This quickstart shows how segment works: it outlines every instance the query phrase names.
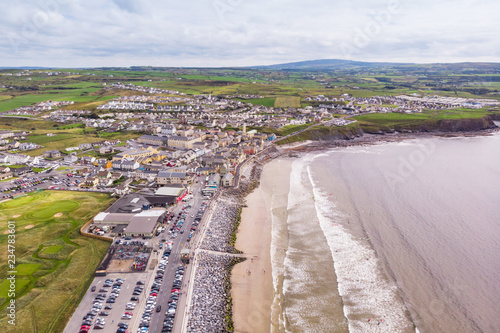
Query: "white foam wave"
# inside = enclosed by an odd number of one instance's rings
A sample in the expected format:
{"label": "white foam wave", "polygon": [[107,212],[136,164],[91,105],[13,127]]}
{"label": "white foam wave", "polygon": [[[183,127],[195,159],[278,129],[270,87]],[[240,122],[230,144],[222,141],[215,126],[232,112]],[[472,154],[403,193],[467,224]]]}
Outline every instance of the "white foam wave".
{"label": "white foam wave", "polygon": [[271,200],[271,210],[272,230],[271,232],[272,236],[270,249],[272,272],[274,293],[274,297],[272,305],[271,318],[271,332],[272,330],[272,323],[276,322],[276,315],[278,319],[279,328],[283,328],[284,324],[283,314],[281,308],[282,299],[282,294],[279,289],[279,279],[284,273],[284,268],[279,255],[278,252],[281,248],[280,243],[281,245],[282,240],[280,224],[277,217],[274,213],[275,205],[275,194],[273,193]]}
{"label": "white foam wave", "polygon": [[321,228],[326,238],[334,260],[334,266],[337,277],[338,288],[344,304],[344,313],[347,318],[350,332],[407,332],[413,325],[405,314],[406,308],[398,296],[397,286],[384,278],[374,250],[353,237],[341,224],[342,217],[333,204],[328,198],[328,194],[321,190],[314,181],[309,165],[307,170],[314,194],[316,209]]}

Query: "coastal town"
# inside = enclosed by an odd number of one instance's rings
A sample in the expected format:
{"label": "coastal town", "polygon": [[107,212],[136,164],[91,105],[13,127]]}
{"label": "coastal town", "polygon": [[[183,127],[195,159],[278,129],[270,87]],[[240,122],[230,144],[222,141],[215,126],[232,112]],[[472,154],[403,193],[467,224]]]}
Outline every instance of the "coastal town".
{"label": "coastal town", "polygon": [[[0,129],[0,202],[13,202],[17,199],[64,194],[103,195],[113,202],[95,212],[76,229],[80,236],[109,244],[82,290],[83,296],[65,325],[64,332],[86,333],[101,330],[123,333],[233,331],[231,277],[233,267],[246,260],[243,278],[263,279],[267,267],[254,255],[240,252],[235,246],[242,210],[246,205],[245,197],[258,186],[263,164],[279,156],[295,157],[293,150],[311,141],[322,141],[320,134],[326,132],[325,140],[351,140],[353,136],[337,134],[352,131],[356,137],[370,132],[364,116],[415,117],[441,112],[445,114],[479,111],[496,112],[500,105],[497,99],[469,98],[415,93],[362,96],[351,93],[269,97],[263,94],[228,93],[224,94],[189,93],[137,84],[107,81],[99,84],[98,92],[105,97],[89,104],[70,98],[29,103],[3,112],[1,119],[6,125]],[[52,77],[82,75],[77,72],[46,71],[42,75]],[[30,71],[21,71],[14,76],[30,78]],[[23,125],[23,121],[32,125],[8,129],[14,123]],[[60,211],[53,218],[64,216]],[[413,130],[402,128],[401,133]],[[374,133],[385,133],[377,128]]]}
{"label": "coastal town", "polygon": [[0,45],[0,309],[0,333],[280,333],[284,332],[381,333],[500,333],[500,240],[500,75],[499,2],[445,1],[412,2],[394,1],[252,1],[230,0],[198,1],[108,1],[28,0],[0,2],[3,15]]}

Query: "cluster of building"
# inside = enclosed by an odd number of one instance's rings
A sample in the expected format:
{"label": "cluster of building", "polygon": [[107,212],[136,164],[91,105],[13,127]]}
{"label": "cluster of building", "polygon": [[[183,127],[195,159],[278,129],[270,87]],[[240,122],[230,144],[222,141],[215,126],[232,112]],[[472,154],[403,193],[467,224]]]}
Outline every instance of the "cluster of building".
{"label": "cluster of building", "polygon": [[60,107],[74,104],[74,101],[54,101],[48,100],[50,101],[41,102],[28,106],[22,106],[13,110],[5,112],[4,114],[9,115],[37,115],[44,112],[55,109]]}
{"label": "cluster of building", "polygon": [[332,97],[330,98],[323,95],[305,97],[305,101],[323,103],[313,109],[318,112],[328,111],[328,112],[344,114],[356,114],[369,112],[374,113],[387,113],[391,112],[410,113],[422,112],[424,109],[431,110],[438,110],[458,108],[478,108],[496,106],[500,105],[500,101],[487,99],[469,99],[457,97],[448,97],[433,95],[420,96],[419,94],[391,96],[356,97],[345,94],[338,98]]}
{"label": "cluster of building", "polygon": [[498,106],[500,105],[500,101],[492,99],[472,99],[457,97],[448,97],[435,95],[431,95],[421,96],[417,94],[409,95],[403,95],[394,97],[400,101],[404,101],[409,102],[413,104],[419,104],[426,108],[431,109],[436,109],[443,108],[441,109],[462,107],[467,108],[481,108],[485,107]]}
{"label": "cluster of building", "polygon": [[152,103],[145,102],[125,101],[121,101],[111,100],[105,104],[99,105],[96,110],[140,110],[145,111],[143,110],[153,111],[154,109],[154,104]]}
{"label": "cluster of building", "polygon": [[108,85],[104,83],[102,84],[105,85],[105,89],[121,89],[130,90],[152,94],[168,94],[181,95],[185,95],[185,94],[178,91],[161,89],[159,88],[148,87],[140,86],[129,83],[124,83],[116,82],[118,83],[113,83]]}

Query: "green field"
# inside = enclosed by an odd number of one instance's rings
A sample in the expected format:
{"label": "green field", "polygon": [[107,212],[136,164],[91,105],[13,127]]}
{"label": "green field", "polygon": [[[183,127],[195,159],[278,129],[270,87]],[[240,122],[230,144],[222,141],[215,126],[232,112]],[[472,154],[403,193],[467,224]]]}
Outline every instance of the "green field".
{"label": "green field", "polygon": [[[0,203],[0,288],[0,327],[4,328],[1,332],[61,332],[89,284],[95,270],[108,248],[110,243],[95,239],[84,237],[79,234],[80,227],[98,212],[107,208],[114,200],[105,194],[93,193],[45,191],[38,193],[34,193],[12,200]],[[6,278],[8,268],[7,263],[7,221],[15,221],[16,239],[15,247],[16,263],[16,302],[17,310],[15,327],[7,324],[6,309],[7,295],[10,283]]]}
{"label": "green field", "polygon": [[300,102],[301,98],[300,97],[292,96],[278,96],[275,102],[274,107],[279,108],[297,108],[301,107],[301,103]]}
{"label": "green field", "polygon": [[268,107],[273,107],[275,103],[276,98],[270,97],[263,97],[265,98],[246,99],[236,99],[246,103],[251,103],[254,105],[260,105]]}
{"label": "green field", "polygon": [[420,125],[428,125],[432,126],[436,125],[438,121],[442,120],[465,119],[474,119],[481,118],[491,113],[481,109],[453,109],[451,110],[430,110],[419,113],[408,114],[402,113],[391,113],[369,114],[353,117],[364,130],[393,129],[399,129],[403,128],[410,129]]}

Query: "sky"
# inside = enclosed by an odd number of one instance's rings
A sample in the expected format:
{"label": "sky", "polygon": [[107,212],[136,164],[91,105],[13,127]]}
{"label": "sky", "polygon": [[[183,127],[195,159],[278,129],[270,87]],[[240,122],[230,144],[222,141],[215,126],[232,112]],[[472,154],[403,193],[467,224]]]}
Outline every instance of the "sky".
{"label": "sky", "polygon": [[0,0],[0,10],[3,14],[0,23],[0,66],[88,67],[135,66],[196,67],[247,66],[276,64],[289,62],[320,59],[342,59],[362,61],[405,62],[423,63],[475,61],[500,62],[500,2],[493,0],[268,0],[192,0],[188,1],[154,0]]}

